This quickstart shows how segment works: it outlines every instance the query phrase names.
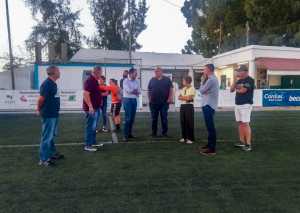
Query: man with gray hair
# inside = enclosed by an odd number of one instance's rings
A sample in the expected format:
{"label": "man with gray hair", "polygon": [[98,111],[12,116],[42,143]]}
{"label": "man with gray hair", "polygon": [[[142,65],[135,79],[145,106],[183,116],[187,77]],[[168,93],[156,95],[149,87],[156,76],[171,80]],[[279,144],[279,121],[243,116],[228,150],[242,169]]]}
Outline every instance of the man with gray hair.
{"label": "man with gray hair", "polygon": [[98,66],[95,66],[89,78],[84,82],[83,103],[83,110],[85,111],[86,119],[85,139],[85,143],[84,150],[90,152],[94,152],[98,149],[92,146],[96,144],[96,134],[97,122],[100,115],[100,108],[102,104],[102,98],[101,93],[98,82],[102,75],[102,68]]}
{"label": "man with gray hair", "polygon": [[40,148],[40,160],[39,165],[44,166],[51,166],[55,165],[55,160],[58,160],[64,158],[64,156],[58,153],[55,146],[54,142],[54,138],[57,134],[58,125],[58,121],[60,106],[60,96],[59,91],[57,87],[56,81],[60,78],[60,72],[58,67],[51,65],[47,69],[48,78],[44,81],[40,87],[40,95],[38,99],[37,108],[37,112],[42,118],[42,132]]}
{"label": "man with gray hair", "polygon": [[214,73],[215,68],[213,64],[207,64],[204,69],[201,87],[200,88],[200,92],[202,96],[202,109],[203,115],[208,133],[208,142],[206,146],[202,147],[200,153],[207,156],[212,156],[216,154],[216,131],[214,123],[214,115],[216,110],[218,106],[219,86],[219,83],[217,78]]}

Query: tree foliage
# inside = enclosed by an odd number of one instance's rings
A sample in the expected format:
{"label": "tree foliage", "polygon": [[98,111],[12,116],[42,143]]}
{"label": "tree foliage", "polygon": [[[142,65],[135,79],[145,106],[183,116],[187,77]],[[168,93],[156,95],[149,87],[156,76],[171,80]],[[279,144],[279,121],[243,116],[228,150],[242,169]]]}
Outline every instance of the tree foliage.
{"label": "tree foliage", "polygon": [[145,19],[148,8],[145,0],[140,0],[137,2],[134,0],[130,0],[131,14],[131,24],[130,26],[129,23],[128,0],[90,0],[90,9],[96,25],[97,32],[93,38],[91,38],[89,42],[90,46],[107,49],[116,50],[127,50],[129,46],[130,30],[131,32],[132,46],[133,50],[141,48],[141,45],[136,41],[141,32],[146,29]]}
{"label": "tree foliage", "polygon": [[[246,23],[248,23],[250,29],[249,36],[249,44],[272,45],[300,46],[300,2],[293,0],[216,0],[186,0],[181,10],[186,19],[188,26],[193,28],[192,35],[192,39],[188,41],[183,50],[184,53],[201,53],[205,56],[209,57],[215,54],[241,47],[246,45],[246,32],[247,30]],[[221,40],[221,46],[218,45]]]}
{"label": "tree foliage", "polygon": [[29,50],[33,50],[37,41],[41,43],[44,48],[49,42],[55,44],[55,48],[57,53],[61,54],[61,43],[68,43],[68,56],[71,57],[76,51],[80,49],[82,43],[81,42],[84,37],[82,35],[79,30],[82,25],[80,24],[79,19],[80,11],[73,12],[70,7],[71,0],[25,0],[26,5],[30,8],[33,16],[37,23],[33,28],[32,32],[29,37],[26,41],[26,45]]}

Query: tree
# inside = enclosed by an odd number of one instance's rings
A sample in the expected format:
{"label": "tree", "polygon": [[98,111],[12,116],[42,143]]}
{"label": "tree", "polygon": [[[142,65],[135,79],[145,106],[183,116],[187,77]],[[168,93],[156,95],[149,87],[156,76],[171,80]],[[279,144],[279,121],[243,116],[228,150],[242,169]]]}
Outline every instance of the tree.
{"label": "tree", "polygon": [[[15,70],[30,63],[30,60],[27,58],[15,56],[13,62],[13,69]],[[3,71],[10,71],[10,58],[8,53],[7,53],[2,56],[0,56],[0,60],[2,60],[4,62],[2,68]]]}
{"label": "tree", "polygon": [[135,50],[141,48],[141,45],[136,41],[141,32],[146,29],[145,19],[148,9],[146,4],[146,0],[139,0],[137,5],[136,0],[130,0],[131,14],[131,29],[129,31],[129,13],[128,9],[127,0],[90,0],[90,9],[96,25],[97,31],[96,35],[89,40],[90,46],[107,49],[116,50],[127,50],[129,46],[130,31],[131,31],[132,49]]}
{"label": "tree", "polygon": [[79,17],[80,11],[72,12],[70,8],[70,0],[25,0],[26,5],[31,9],[32,15],[37,22],[37,25],[33,27],[33,30],[29,37],[26,41],[27,48],[31,51],[34,49],[36,42],[41,42],[43,48],[49,43],[53,43],[55,46],[56,53],[61,54],[61,43],[68,43],[68,54],[69,58],[76,52],[80,49],[82,43],[81,42],[84,37],[82,35],[78,29],[83,26],[79,22]]}
{"label": "tree", "polygon": [[250,30],[248,36],[249,40],[249,44],[272,45],[300,46],[300,2],[292,0],[263,0],[265,1],[257,0],[186,0],[181,10],[186,19],[188,26],[193,28],[192,35],[192,39],[187,42],[187,44],[182,51],[185,53],[201,53],[208,58],[218,53],[241,47],[247,45],[247,29],[246,25],[250,26]]}
{"label": "tree", "polygon": [[266,0],[262,1],[256,0],[245,0],[245,5],[244,5],[246,14],[251,24],[254,33],[253,39],[255,43],[265,45],[289,46],[293,46],[300,47],[300,1],[288,0],[280,1],[282,0]]}

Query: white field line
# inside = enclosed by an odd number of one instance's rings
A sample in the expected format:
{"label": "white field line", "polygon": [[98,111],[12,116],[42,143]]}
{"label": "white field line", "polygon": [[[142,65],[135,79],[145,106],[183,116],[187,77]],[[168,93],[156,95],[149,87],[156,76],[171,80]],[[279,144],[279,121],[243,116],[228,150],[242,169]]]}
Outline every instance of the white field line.
{"label": "white field line", "polygon": [[[152,140],[154,141],[140,141],[122,142],[117,143],[120,144],[148,144],[165,143],[169,143],[180,144],[176,142],[178,141],[176,140],[156,140],[158,141]],[[14,145],[0,145],[0,149],[11,148],[33,148],[38,147],[41,145],[39,144],[23,144],[25,145],[20,144],[16,144]],[[76,142],[74,143],[57,143],[56,146],[82,146],[85,144],[83,143]],[[218,140],[218,142],[235,142],[238,140]],[[107,144],[111,144],[113,143],[109,141],[107,142],[98,142],[98,144],[103,144],[103,145]],[[196,144],[200,142],[203,142],[204,140],[202,141],[198,141],[194,143]]]}
{"label": "white field line", "polygon": [[[167,143],[180,144],[177,139],[173,139],[175,140],[157,140],[149,141],[151,140],[143,141],[133,141],[125,142],[113,143],[116,144],[120,144],[124,145],[129,144],[148,144]],[[16,144],[14,145],[0,145],[0,149],[17,148],[33,148],[38,147],[41,145],[39,144],[23,144],[25,145],[20,144]],[[71,146],[82,146],[85,144],[83,143],[78,142],[74,142],[72,143],[57,143],[56,146],[66,147]],[[110,141],[105,141],[107,142],[98,142],[98,146],[97,144],[96,146],[100,147],[104,145],[110,145],[114,144]],[[228,139],[229,140],[219,139],[221,140],[217,140],[217,142],[238,142],[238,140]],[[195,142],[195,144],[204,143],[208,141],[206,140],[199,140]],[[266,142],[270,141],[274,141],[271,139],[269,140],[262,140]]]}

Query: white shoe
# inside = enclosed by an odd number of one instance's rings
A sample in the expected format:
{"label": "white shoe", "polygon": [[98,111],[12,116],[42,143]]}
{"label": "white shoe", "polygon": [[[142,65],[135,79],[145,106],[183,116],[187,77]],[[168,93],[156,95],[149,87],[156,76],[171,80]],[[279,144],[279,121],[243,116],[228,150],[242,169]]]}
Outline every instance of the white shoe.
{"label": "white shoe", "polygon": [[186,144],[193,144],[193,141],[189,140],[188,141],[187,139]]}
{"label": "white shoe", "polygon": [[179,140],[180,143],[184,143],[185,141],[185,139],[183,138]]}
{"label": "white shoe", "polygon": [[96,144],[92,145],[92,147],[103,147],[105,145],[103,144]]}
{"label": "white shoe", "polygon": [[96,152],[97,150],[98,149],[91,146],[85,146],[84,149],[84,151],[92,152]]}

